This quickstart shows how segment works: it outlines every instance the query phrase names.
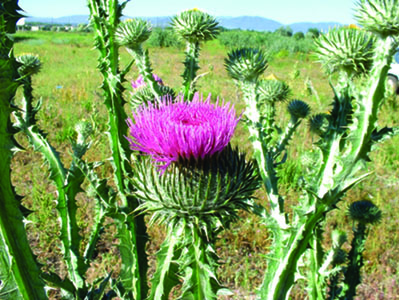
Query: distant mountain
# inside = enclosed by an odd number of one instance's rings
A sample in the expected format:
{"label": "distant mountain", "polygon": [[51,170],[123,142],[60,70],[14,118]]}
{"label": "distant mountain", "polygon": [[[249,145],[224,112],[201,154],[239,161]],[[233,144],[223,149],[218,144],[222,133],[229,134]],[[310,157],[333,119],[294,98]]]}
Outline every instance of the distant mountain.
{"label": "distant mountain", "polygon": [[239,17],[217,17],[217,19],[220,23],[220,25],[228,29],[241,29],[246,30],[267,31],[273,31],[284,25],[276,21],[266,18],[262,17],[250,16],[241,16]]}
{"label": "distant mountain", "polygon": [[287,25],[295,32],[301,31],[305,33],[310,28],[316,28],[320,31],[326,32],[331,28],[342,26],[343,24],[335,22],[325,22],[315,23],[305,22],[301,22],[299,23],[294,23]]}
{"label": "distant mountain", "polygon": [[[335,22],[316,23],[304,22],[288,24],[284,24],[264,17],[248,16],[242,16],[238,17],[216,17],[220,24],[222,26],[228,29],[237,29],[263,31],[274,31],[282,26],[290,26],[294,32],[300,31],[305,32],[310,28],[316,28],[323,31],[326,31],[330,28],[336,26],[342,26],[342,24]],[[75,25],[88,23],[88,15],[74,15],[58,18],[27,17],[26,22],[39,22],[55,24],[70,24]],[[143,19],[150,21],[153,26],[160,27],[170,26],[171,17],[166,16],[164,17],[143,17]],[[126,16],[123,19],[131,18]]]}

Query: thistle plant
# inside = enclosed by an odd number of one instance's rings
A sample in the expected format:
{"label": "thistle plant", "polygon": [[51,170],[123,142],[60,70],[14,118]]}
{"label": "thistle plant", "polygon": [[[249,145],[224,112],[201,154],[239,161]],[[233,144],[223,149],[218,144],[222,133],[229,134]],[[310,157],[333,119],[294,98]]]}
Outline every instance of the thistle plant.
{"label": "thistle plant", "polygon": [[197,9],[190,9],[192,10],[183,11],[172,19],[172,25],[178,36],[186,42],[186,48],[184,66],[186,66],[182,75],[183,79],[183,83],[182,92],[186,100],[191,100],[196,90],[195,86],[198,78],[197,73],[200,68],[199,65],[199,61],[200,43],[214,39],[219,33],[220,29],[215,18],[214,18],[208,14]]}
{"label": "thistle plant", "polygon": [[[343,200],[347,191],[370,174],[365,168],[370,160],[369,154],[378,143],[399,132],[397,128],[377,127],[377,118],[385,93],[385,79],[394,51],[398,45],[398,12],[394,9],[399,3],[393,0],[365,0],[358,3],[358,20],[369,32],[353,29],[336,29],[318,38],[316,53],[328,74],[338,73],[336,82],[330,78],[333,95],[331,112],[310,115],[310,106],[302,100],[290,98],[293,93],[285,82],[274,79],[261,79],[268,66],[267,55],[261,50],[248,48],[233,50],[225,60],[227,71],[241,89],[246,108],[239,117],[230,103],[199,97],[196,88],[200,43],[214,38],[219,30],[216,19],[198,10],[185,11],[173,19],[173,28],[187,43],[182,86],[178,98],[152,70],[148,51],[142,48],[151,33],[151,26],[143,20],[120,21],[126,1],[120,4],[117,0],[89,0],[90,18],[95,33],[95,47],[99,53],[98,68],[103,77],[101,88],[108,115],[107,127],[113,182],[99,176],[96,170],[104,162],[86,161],[84,156],[90,148],[95,124],[83,121],[76,124],[76,139],[71,142],[72,152],[69,166],[65,165],[36,120],[43,102],[34,98],[32,79],[42,68],[39,57],[30,53],[14,58],[12,34],[20,16],[17,1],[5,0],[0,3],[0,139],[2,143],[0,170],[0,299],[47,299],[46,291],[49,287],[59,289],[64,299],[169,299],[173,288],[180,286],[179,299],[216,299],[218,295],[229,293],[217,276],[219,263],[215,248],[219,233],[236,220],[241,209],[258,214],[273,236],[265,276],[258,292],[258,299],[288,299],[291,289],[300,277],[304,280],[309,299],[354,299],[359,284],[366,239],[370,226],[378,223],[383,213],[368,200],[353,202],[347,212],[353,222],[353,237],[350,251],[346,253],[343,246],[348,240],[346,232],[333,231],[331,249],[323,245],[323,234],[327,216]],[[32,150],[41,153],[48,168],[48,176],[56,188],[56,210],[59,217],[61,254],[66,268],[65,276],[42,270],[31,251],[25,227],[30,211],[24,208],[11,183],[11,160],[16,151],[22,150],[13,136],[18,132]],[[310,132],[318,139],[312,150],[303,154],[300,193],[289,215],[280,189],[279,173],[284,172],[285,163],[291,158],[289,145],[299,127],[307,117]],[[93,261],[107,218],[112,220],[116,226],[121,265],[115,278],[108,272],[89,284],[86,274]],[[158,223],[167,225],[166,236],[157,254],[157,267],[152,276],[150,289],[147,280],[148,274],[145,214],[149,215],[149,226]],[[93,201],[93,223],[87,239],[82,239],[77,217],[77,193],[85,192],[89,201]],[[253,148],[254,161],[245,159],[245,155],[229,144],[239,121],[245,122]],[[125,113],[124,84],[133,64],[137,66],[139,77],[132,83],[133,93],[130,103],[134,110],[130,119]],[[268,197],[269,207],[263,208],[254,203],[253,193],[262,183]],[[276,120],[277,105],[285,105],[290,118],[285,126]],[[119,64],[119,49],[125,46],[133,58],[122,70]],[[22,100],[13,101],[18,88],[22,89]]]}
{"label": "thistle plant", "polygon": [[157,255],[158,266],[153,278],[150,299],[168,299],[171,289],[183,279],[180,299],[216,299],[216,295],[225,292],[218,280],[217,271],[218,264],[215,249],[217,234],[223,229],[227,229],[230,222],[235,221],[239,209],[250,210],[253,205],[250,200],[252,194],[258,187],[258,180],[254,163],[244,161],[246,156],[231,148],[229,143],[239,119],[228,103],[221,106],[210,103],[210,96],[204,102],[197,92],[192,102],[185,102],[182,96],[173,102],[167,99],[157,105],[142,106],[133,115],[133,119],[128,119],[130,137],[127,137],[132,149],[151,157],[152,163],[147,158],[137,164],[135,176],[132,180],[136,190],[135,195],[145,201],[138,209],[153,213],[151,223],[157,222],[169,225],[167,235]]}
{"label": "thistle plant", "polygon": [[[394,134],[396,130],[389,128],[377,129],[377,114],[384,98],[385,80],[397,43],[395,39],[386,37],[394,33],[397,14],[388,9],[398,4],[397,1],[376,1],[359,1],[359,22],[378,35],[351,29],[336,30],[321,37],[317,43],[320,60],[329,72],[339,72],[338,83],[333,87],[334,95],[331,112],[327,114],[318,114],[310,118],[310,128],[321,137],[316,144],[317,154],[313,159],[311,171],[303,175],[302,194],[293,209],[293,215],[289,219],[284,204],[284,199],[278,191],[279,182],[276,172],[276,166],[281,166],[288,158],[286,146],[301,120],[309,114],[309,106],[301,101],[294,100],[287,106],[292,119],[279,139],[272,137],[281,132],[274,118],[272,104],[264,108],[262,83],[259,79],[267,65],[265,55],[258,50],[244,49],[232,51],[226,60],[226,68],[231,77],[236,80],[242,91],[246,105],[245,120],[254,149],[254,153],[270,204],[270,209],[264,211],[261,215],[265,223],[270,229],[273,239],[267,270],[258,295],[259,299],[288,299],[290,291],[297,279],[305,276],[298,268],[298,263],[306,256],[311,258],[308,273],[308,294],[311,299],[325,299],[329,283],[339,286],[351,286],[352,292],[358,283],[335,282],[336,278],[332,271],[327,277],[319,276],[321,270],[325,273],[328,256],[321,245],[323,228],[327,214],[337,207],[337,203],[342,200],[347,191],[368,175],[364,170],[365,165],[370,159],[368,154],[377,143]],[[361,244],[356,242],[352,244],[353,253],[360,254]],[[355,294],[347,294],[348,300]],[[334,280],[329,281],[328,276],[333,276]],[[344,268],[336,269],[342,273]]]}

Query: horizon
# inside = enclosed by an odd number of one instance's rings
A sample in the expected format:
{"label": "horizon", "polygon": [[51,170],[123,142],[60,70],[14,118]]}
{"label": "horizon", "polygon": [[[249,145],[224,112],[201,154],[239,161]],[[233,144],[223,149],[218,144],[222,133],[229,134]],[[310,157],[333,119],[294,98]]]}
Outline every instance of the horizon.
{"label": "horizon", "polygon": [[[287,23],[282,23],[276,20],[270,18],[259,16],[255,16],[241,15],[239,16],[212,16],[216,18],[242,18],[246,17],[255,18],[260,18],[280,23],[283,25],[287,25],[303,23],[317,24],[321,23],[325,23],[327,24],[332,23],[336,23],[344,25],[350,24],[348,23],[342,23],[335,21],[328,21],[316,22],[306,21]],[[69,15],[57,17],[33,16],[28,16],[21,19],[25,19],[28,23],[30,18],[39,19],[53,19],[55,20],[64,18],[83,17],[89,17],[89,15],[83,14],[78,14],[74,15]],[[149,18],[147,19],[154,18],[171,18],[174,16],[172,15],[167,15],[163,16],[136,16],[131,18]],[[130,18],[131,16],[124,15],[124,17]],[[41,22],[39,21],[33,21],[36,22]]]}
{"label": "horizon", "polygon": [[[145,18],[158,17],[170,17],[175,15],[184,10],[198,8],[216,17],[260,17],[272,20],[283,24],[302,23],[306,22],[313,23],[331,23],[352,24],[356,23],[353,14],[355,3],[347,0],[324,1],[316,0],[307,0],[299,2],[295,0],[281,0],[277,3],[271,4],[261,0],[247,0],[244,4],[240,2],[233,5],[227,0],[221,0],[217,1],[209,0],[196,1],[192,0],[177,0],[172,3],[166,3],[163,1],[129,2],[124,9],[123,14],[132,18],[139,17]],[[89,10],[84,0],[55,1],[49,0],[20,0],[19,5],[24,11],[27,17],[40,18],[55,18],[68,17],[80,15],[89,15]]]}

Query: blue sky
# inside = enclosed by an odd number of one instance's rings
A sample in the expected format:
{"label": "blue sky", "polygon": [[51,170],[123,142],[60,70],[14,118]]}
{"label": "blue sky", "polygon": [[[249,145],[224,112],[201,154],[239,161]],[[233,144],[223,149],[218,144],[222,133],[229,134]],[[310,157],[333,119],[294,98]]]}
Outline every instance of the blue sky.
{"label": "blue sky", "polygon": [[[214,16],[259,16],[275,20],[284,24],[288,24],[296,22],[339,22],[344,24],[355,23],[353,17],[354,1],[348,0],[248,0],[241,1],[223,0],[203,0],[199,1],[189,0],[155,0],[133,1],[128,2],[123,14],[131,17],[168,16],[175,15],[181,11],[195,7],[203,10]],[[27,15],[37,17],[59,17],[73,15],[84,15],[89,13],[85,0],[21,0],[18,2]]]}

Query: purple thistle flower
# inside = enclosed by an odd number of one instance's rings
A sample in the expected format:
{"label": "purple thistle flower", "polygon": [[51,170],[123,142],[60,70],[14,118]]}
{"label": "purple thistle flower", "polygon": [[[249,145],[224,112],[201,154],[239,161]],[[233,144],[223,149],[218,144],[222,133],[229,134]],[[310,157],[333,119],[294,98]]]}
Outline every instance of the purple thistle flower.
{"label": "purple thistle flower", "polygon": [[127,121],[131,138],[126,137],[130,143],[130,149],[143,152],[152,157],[153,160],[158,163],[159,168],[163,173],[171,163],[181,158],[187,159],[192,158],[205,158],[223,150],[227,145],[232,137],[235,129],[240,117],[236,117],[234,107],[227,103],[219,107],[218,102],[215,104],[210,103],[210,94],[205,101],[196,93],[192,102],[185,102],[182,96],[172,103],[171,99],[164,98],[162,102],[155,104],[141,105],[133,115],[133,120],[129,118]]}
{"label": "purple thistle flower", "polygon": [[[142,75],[139,75],[136,80],[131,82],[132,88],[135,89],[145,86],[146,84]],[[152,74],[152,75],[154,79],[159,85],[163,85],[163,82],[161,78],[155,74]]]}

